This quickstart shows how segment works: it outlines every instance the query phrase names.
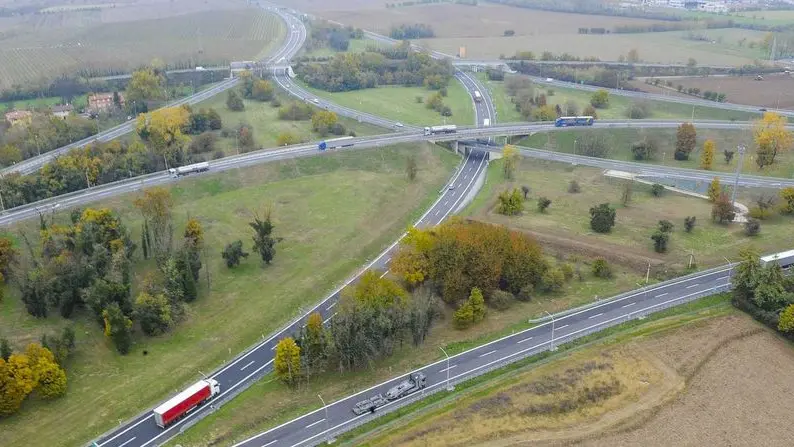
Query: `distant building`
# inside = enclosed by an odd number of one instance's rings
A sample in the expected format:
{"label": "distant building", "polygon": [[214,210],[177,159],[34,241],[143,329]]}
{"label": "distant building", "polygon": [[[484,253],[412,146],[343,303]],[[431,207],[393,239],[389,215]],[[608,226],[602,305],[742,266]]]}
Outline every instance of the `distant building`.
{"label": "distant building", "polygon": [[51,109],[53,116],[60,118],[65,120],[74,110],[73,106],[69,104],[64,105],[56,105],[51,107]]}
{"label": "distant building", "polygon": [[32,120],[32,112],[24,110],[17,111],[13,111],[5,113],[5,120],[12,126],[20,124],[29,124]]}
{"label": "distant building", "polygon": [[461,46],[460,48],[459,46],[459,57],[462,58],[466,58],[466,48],[465,46]]}
{"label": "distant building", "polygon": [[[111,93],[101,93],[99,94],[93,94],[88,96],[88,110],[94,113],[105,112],[111,109],[115,106],[113,98],[115,94]],[[125,103],[124,97],[122,93],[118,93],[121,107],[123,107]]]}

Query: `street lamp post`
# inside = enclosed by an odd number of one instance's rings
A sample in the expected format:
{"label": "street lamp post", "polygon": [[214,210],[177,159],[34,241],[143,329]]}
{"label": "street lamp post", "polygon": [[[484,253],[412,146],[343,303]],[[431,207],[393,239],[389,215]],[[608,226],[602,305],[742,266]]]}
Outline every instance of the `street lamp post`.
{"label": "street lamp post", "polygon": [[323,405],[325,414],[326,430],[326,442],[327,444],[331,444],[335,441],[334,439],[330,438],[330,432],[328,415],[327,406],[320,394],[318,394],[318,397],[321,401]]}
{"label": "street lamp post", "polygon": [[447,367],[446,370],[446,377],[447,375],[446,382],[447,382],[446,389],[448,391],[453,391],[454,389],[455,388],[450,385],[450,366],[449,364],[450,358],[447,353],[444,349],[443,347],[439,346],[446,358]]}
{"label": "street lamp post", "polygon": [[553,315],[546,311],[544,311],[552,320],[552,330],[551,334],[550,351],[556,351],[556,349],[554,345],[554,341],[555,321]]}
{"label": "street lamp post", "polygon": [[735,201],[738,185],[738,183],[742,167],[743,160],[746,149],[744,145],[740,145],[736,148],[739,154],[739,160],[737,164],[737,167],[735,176],[731,202],[732,202],[732,207],[735,207]]}

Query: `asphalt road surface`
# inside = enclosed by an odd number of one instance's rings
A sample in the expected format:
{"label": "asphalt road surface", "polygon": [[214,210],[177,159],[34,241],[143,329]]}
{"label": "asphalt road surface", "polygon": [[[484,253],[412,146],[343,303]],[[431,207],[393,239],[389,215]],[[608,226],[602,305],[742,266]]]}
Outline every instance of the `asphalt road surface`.
{"label": "asphalt road surface", "polygon": [[[271,370],[275,346],[281,338],[299,330],[307,316],[315,311],[320,313],[326,322],[336,314],[334,308],[340,295],[341,287],[323,300],[301,318],[209,376],[220,383],[221,393],[209,403],[216,402]],[[419,227],[432,226],[441,222],[463,202],[478,176],[483,172],[487,165],[487,152],[474,151],[464,161],[449,184],[444,189],[435,203],[415,224]],[[139,447],[159,445],[177,434],[182,426],[211,410],[207,404],[166,429],[159,428],[154,422],[153,413],[149,411],[96,442],[101,447]],[[360,272],[372,269],[387,272],[389,263],[396,250],[396,241]],[[358,276],[354,276],[347,283],[354,281]]]}
{"label": "asphalt road surface", "polygon": [[[23,174],[29,174],[38,170],[52,159],[73,149],[83,147],[96,141],[110,141],[133,131],[135,124],[134,119],[97,134],[46,153],[23,161],[0,170],[0,175],[5,175],[14,172],[19,172]],[[286,39],[280,48],[271,56],[262,62],[273,64],[282,59],[286,60],[294,56],[302,47],[306,37],[305,28],[302,33],[296,32],[288,27]],[[170,103],[164,107],[172,107],[187,104],[195,104],[221,93],[237,85],[238,79],[226,79],[208,89]],[[271,11],[277,14],[284,20],[298,20],[274,8]]]}
{"label": "asphalt road surface", "polygon": [[355,415],[352,411],[355,403],[377,394],[385,394],[387,390],[406,378],[408,374],[395,378],[340,400],[234,445],[234,447],[292,447],[317,445],[325,441],[327,437],[341,433],[374,418],[383,411],[433,392],[445,389],[448,381],[453,384],[512,362],[549,349],[560,344],[602,329],[614,325],[703,296],[727,289],[730,284],[730,265],[696,275],[677,279],[625,294],[614,300],[607,301],[536,326],[532,328],[477,347],[413,371],[423,372],[427,377],[426,388],[422,391],[391,402],[373,414]]}
{"label": "asphalt road surface", "polygon": [[[102,199],[177,180],[164,172],[159,172],[71,193],[14,208],[0,213],[0,225],[8,225],[55,209],[79,206]],[[453,134],[427,136],[418,131],[409,131],[378,136],[356,138],[343,141],[351,147],[331,149],[327,152],[379,147],[399,143],[426,141],[472,140],[504,135],[524,135],[536,132],[552,132],[568,129],[555,127],[549,123],[500,125],[484,128],[460,128]],[[585,165],[632,172],[652,176],[664,175],[672,178],[710,181],[715,175],[725,182],[732,182],[733,174],[701,171],[692,169],[659,166],[621,161],[592,158],[535,149],[522,149],[522,155],[562,162],[576,162]],[[266,149],[241,155],[237,155],[210,162],[210,173],[290,158],[321,155],[315,142],[281,149]],[[594,128],[674,128],[679,125],[676,121],[602,121],[594,123]],[[739,182],[741,186],[772,188],[794,186],[794,180],[782,178],[742,175]],[[693,123],[699,128],[726,129],[747,128],[751,123],[705,121]]]}

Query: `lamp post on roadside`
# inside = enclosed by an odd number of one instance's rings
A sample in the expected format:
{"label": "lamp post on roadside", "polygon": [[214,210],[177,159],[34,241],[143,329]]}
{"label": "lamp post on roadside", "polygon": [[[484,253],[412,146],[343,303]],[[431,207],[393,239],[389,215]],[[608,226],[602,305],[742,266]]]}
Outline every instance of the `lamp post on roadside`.
{"label": "lamp post on roadside", "polygon": [[737,166],[732,194],[731,204],[735,209],[735,202],[738,185],[739,180],[742,167],[743,160],[746,149],[744,145],[740,145],[736,148],[739,154],[739,160]]}
{"label": "lamp post on roadside", "polygon": [[318,394],[318,397],[321,401],[323,405],[325,414],[326,430],[326,442],[327,444],[331,444],[335,441],[334,439],[330,438],[330,432],[328,415],[327,406],[320,394]]}
{"label": "lamp post on roadside", "polygon": [[725,259],[727,264],[729,268],[728,270],[728,274],[729,286],[732,280],[732,273],[733,269],[731,268],[730,267],[731,262],[727,257],[723,256],[723,259]]}
{"label": "lamp post on roadside", "polygon": [[551,334],[550,351],[555,351],[556,349],[554,345],[554,341],[555,321],[553,315],[546,311],[544,311],[552,320],[552,330]]}
{"label": "lamp post on roadside", "polygon": [[446,373],[447,377],[446,382],[447,382],[446,389],[448,391],[453,391],[454,387],[450,386],[450,367],[449,363],[450,359],[443,347],[439,346],[439,347],[442,351],[446,357],[447,364]]}

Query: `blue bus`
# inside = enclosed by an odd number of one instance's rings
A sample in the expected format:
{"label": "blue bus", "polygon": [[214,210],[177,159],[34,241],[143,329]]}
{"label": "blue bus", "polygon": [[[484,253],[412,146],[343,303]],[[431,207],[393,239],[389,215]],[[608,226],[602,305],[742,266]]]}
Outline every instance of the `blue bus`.
{"label": "blue bus", "polygon": [[591,116],[578,116],[574,117],[560,117],[556,119],[554,124],[556,127],[579,126],[591,126],[594,122],[594,118]]}

